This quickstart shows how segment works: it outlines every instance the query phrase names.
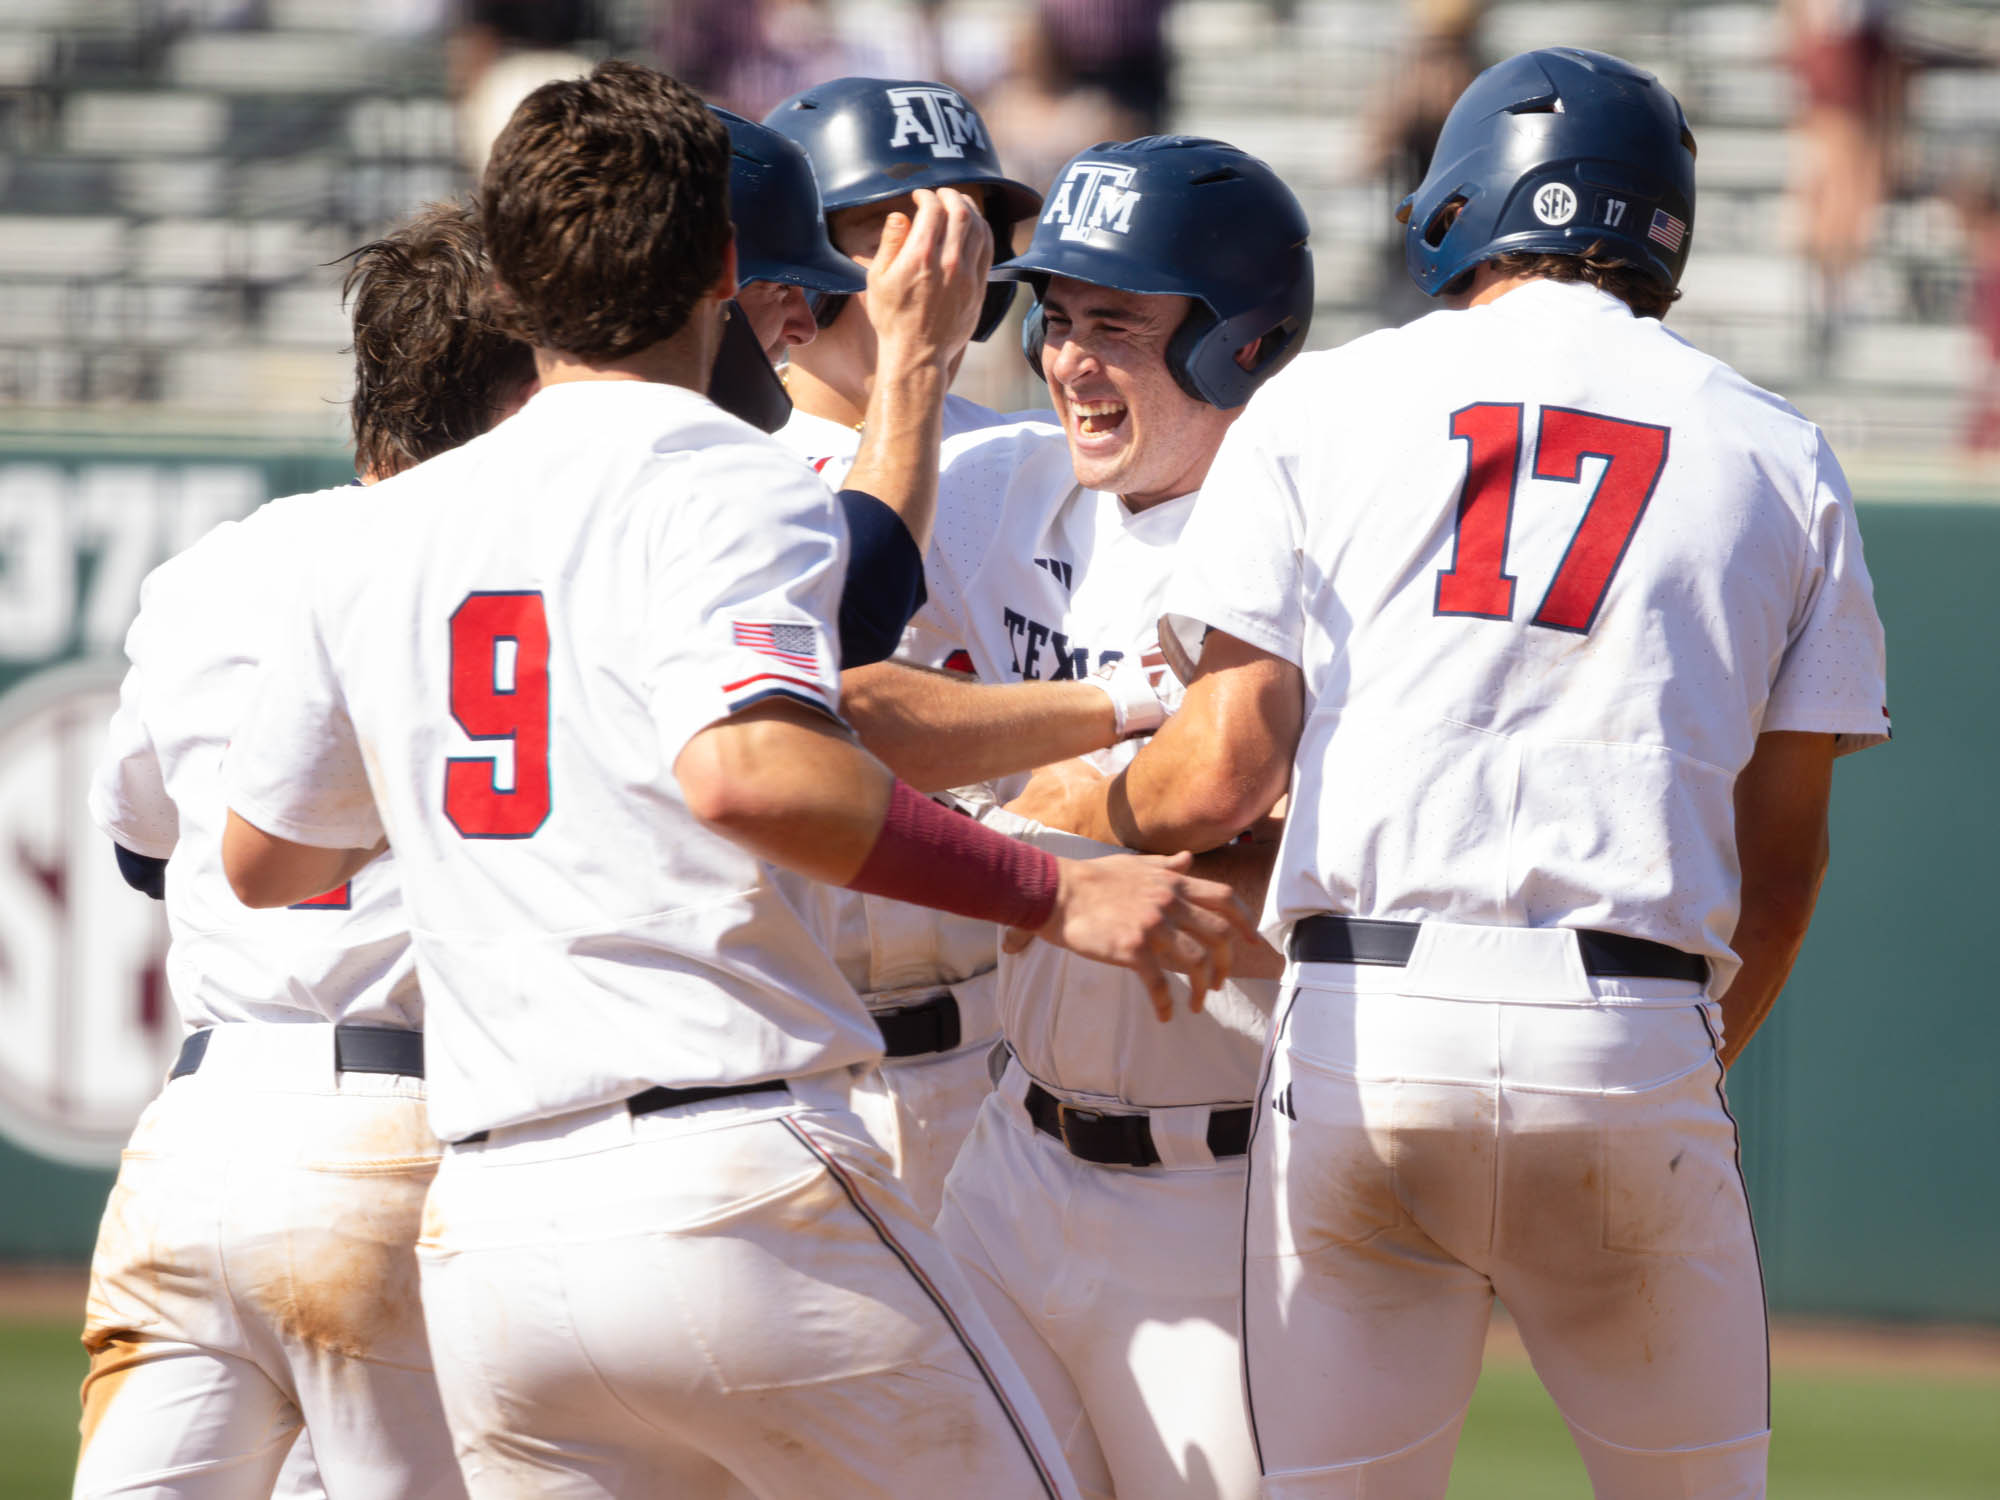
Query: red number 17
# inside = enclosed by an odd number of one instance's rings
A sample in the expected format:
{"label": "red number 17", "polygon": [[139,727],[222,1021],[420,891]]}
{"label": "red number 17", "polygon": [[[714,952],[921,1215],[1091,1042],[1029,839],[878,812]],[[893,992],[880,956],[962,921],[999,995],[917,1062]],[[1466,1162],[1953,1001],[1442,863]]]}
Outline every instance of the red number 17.
{"label": "red number 17", "polygon": [[[1590,631],[1665,465],[1671,429],[1565,408],[1547,407],[1542,410],[1534,463],[1535,478],[1578,483],[1584,457],[1605,458],[1606,466],[1576,532],[1531,623],[1582,634]],[[1524,419],[1521,404],[1480,403],[1459,410],[1451,416],[1451,437],[1468,444],[1468,471],[1459,501],[1453,564],[1438,574],[1434,614],[1511,619],[1515,578],[1504,571]]]}

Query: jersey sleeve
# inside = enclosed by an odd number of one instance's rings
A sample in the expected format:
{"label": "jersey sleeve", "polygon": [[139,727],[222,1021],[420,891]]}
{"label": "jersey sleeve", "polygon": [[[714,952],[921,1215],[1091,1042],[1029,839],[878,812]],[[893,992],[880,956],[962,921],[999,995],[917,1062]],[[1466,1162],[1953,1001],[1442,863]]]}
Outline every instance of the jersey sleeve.
{"label": "jersey sleeve", "polygon": [[1288,425],[1272,417],[1283,387],[1273,386],[1256,396],[1223,441],[1177,546],[1175,570],[1164,597],[1163,644],[1171,661],[1191,667],[1198,664],[1204,627],[1214,627],[1287,661],[1303,667],[1303,513],[1299,497],[1297,448],[1280,436]]}
{"label": "jersey sleeve", "polygon": [[839,719],[839,620],[849,547],[845,520],[831,492],[778,448],[734,444],[697,455],[683,484],[662,476],[679,494],[661,508],[653,548],[667,610],[649,672],[649,699],[669,762],[700,729],[765,701],[786,699]]}
{"label": "jersey sleeve", "polygon": [[857,489],[842,489],[835,495],[848,528],[850,548],[840,614],[840,665],[844,668],[880,661],[894,653],[905,636],[907,624],[924,600],[923,559],[902,517],[877,498]]}
{"label": "jersey sleeve", "polygon": [[245,720],[236,728],[224,768],[230,809],[262,831],[298,843],[327,848],[367,848],[385,836],[359,742],[320,624],[323,609],[309,589],[262,660]]}
{"label": "jersey sleeve", "polygon": [[1806,558],[1787,646],[1774,679],[1761,726],[1762,730],[1831,733],[1836,736],[1836,754],[1847,754],[1885,741],[1891,736],[1886,696],[1886,654],[1884,630],[1874,600],[1851,495],[1845,477],[1822,434],[1819,440]]}
{"label": "jersey sleeve", "polygon": [[119,705],[109,724],[104,749],[89,789],[88,804],[93,821],[123,849],[159,860],[170,856],[178,840],[180,816],[167,791],[163,766],[146,717],[149,656],[154,632],[152,620],[144,606],[147,590],[142,590],[142,607],[127,635],[126,652],[131,665],[121,685]]}

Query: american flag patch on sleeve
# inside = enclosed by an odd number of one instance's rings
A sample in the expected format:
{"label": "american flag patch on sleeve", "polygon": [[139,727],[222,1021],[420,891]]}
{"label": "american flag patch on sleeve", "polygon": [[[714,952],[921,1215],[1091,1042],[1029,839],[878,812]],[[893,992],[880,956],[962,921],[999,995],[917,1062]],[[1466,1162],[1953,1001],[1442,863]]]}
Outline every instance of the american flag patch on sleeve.
{"label": "american flag patch on sleeve", "polygon": [[832,713],[835,694],[821,679],[819,662],[819,632],[810,625],[760,621],[730,621],[731,644],[764,660],[760,663],[744,661],[745,674],[722,685],[733,713],[767,697],[778,696],[793,698]]}
{"label": "american flag patch on sleeve", "polygon": [[1647,232],[1647,237],[1666,248],[1670,252],[1679,252],[1687,233],[1687,226],[1685,222],[1663,209],[1656,209]]}
{"label": "american flag patch on sleeve", "polygon": [[749,623],[732,621],[732,636],[734,644],[773,658],[787,665],[811,672],[817,672],[817,633],[811,626],[773,623]]}

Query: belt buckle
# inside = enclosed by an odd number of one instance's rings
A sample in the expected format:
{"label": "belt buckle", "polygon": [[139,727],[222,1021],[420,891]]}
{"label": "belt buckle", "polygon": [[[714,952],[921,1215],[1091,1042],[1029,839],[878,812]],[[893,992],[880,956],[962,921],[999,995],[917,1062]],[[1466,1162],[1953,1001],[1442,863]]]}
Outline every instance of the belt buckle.
{"label": "belt buckle", "polygon": [[1089,1126],[1100,1123],[1107,1117],[1103,1112],[1059,1102],[1057,1119],[1060,1138],[1066,1149],[1076,1154],[1070,1135],[1070,1127],[1073,1119]]}

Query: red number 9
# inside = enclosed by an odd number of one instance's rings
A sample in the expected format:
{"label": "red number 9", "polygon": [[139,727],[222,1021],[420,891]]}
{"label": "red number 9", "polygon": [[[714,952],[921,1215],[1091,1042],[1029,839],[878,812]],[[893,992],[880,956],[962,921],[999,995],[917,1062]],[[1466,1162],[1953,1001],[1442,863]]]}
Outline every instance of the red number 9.
{"label": "red number 9", "polygon": [[510,788],[499,787],[497,757],[449,758],[446,765],[445,812],[452,825],[466,838],[522,838],[534,835],[546,820],[551,806],[549,763],[548,633],[543,599],[539,591],[470,593],[452,616],[450,705],[454,718],[471,740],[511,740],[513,769]]}

